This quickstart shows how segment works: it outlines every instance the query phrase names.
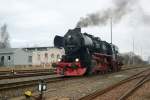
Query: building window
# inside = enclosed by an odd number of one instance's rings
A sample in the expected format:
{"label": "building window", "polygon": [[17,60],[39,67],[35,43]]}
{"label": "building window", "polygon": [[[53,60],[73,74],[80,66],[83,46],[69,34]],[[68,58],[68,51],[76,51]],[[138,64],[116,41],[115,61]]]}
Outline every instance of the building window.
{"label": "building window", "polygon": [[52,52],[51,57],[52,58],[54,58],[54,54]]}
{"label": "building window", "polygon": [[0,65],[4,65],[4,56],[2,56],[1,59]]}
{"label": "building window", "polygon": [[10,55],[9,57],[8,55],[8,61],[12,60],[11,59]]}
{"label": "building window", "polygon": [[40,54],[38,54],[38,59],[40,62]]}
{"label": "building window", "polygon": [[1,58],[1,62],[3,62],[5,58],[4,57],[3,55]]}
{"label": "building window", "polygon": [[28,58],[28,62],[32,62],[32,56],[29,56]]}
{"label": "building window", "polygon": [[57,53],[57,59],[61,58],[60,57],[59,53],[58,55]]}
{"label": "building window", "polygon": [[45,53],[45,58],[48,58],[48,53]]}

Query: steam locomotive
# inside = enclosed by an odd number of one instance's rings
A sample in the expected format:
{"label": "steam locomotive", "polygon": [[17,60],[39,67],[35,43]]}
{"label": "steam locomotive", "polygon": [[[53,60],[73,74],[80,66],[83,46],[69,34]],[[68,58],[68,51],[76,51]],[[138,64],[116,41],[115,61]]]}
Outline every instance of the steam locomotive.
{"label": "steam locomotive", "polygon": [[112,44],[105,41],[102,41],[99,37],[95,37],[92,35],[85,33],[81,33],[81,28],[76,28],[74,29],[70,29],[63,37],[61,36],[56,35],[54,39],[54,46],[60,48],[64,48],[65,52],[65,56],[64,54],[60,59],[59,58],[57,63],[53,64],[53,67],[56,67],[56,73],[61,75],[68,76],[81,76],[87,74],[89,75],[97,73],[102,73],[119,71],[121,68],[120,61],[119,63],[118,56],[118,47]]}

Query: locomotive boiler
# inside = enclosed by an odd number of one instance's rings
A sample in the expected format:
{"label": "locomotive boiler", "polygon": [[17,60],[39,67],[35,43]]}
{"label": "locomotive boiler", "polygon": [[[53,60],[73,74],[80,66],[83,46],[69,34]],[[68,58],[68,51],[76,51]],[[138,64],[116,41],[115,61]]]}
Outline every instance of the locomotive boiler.
{"label": "locomotive boiler", "polygon": [[59,58],[57,63],[53,64],[54,67],[56,67],[56,72],[59,74],[66,76],[79,76],[87,74],[102,73],[104,73],[110,71],[117,71],[121,69],[118,59],[118,48],[114,45],[102,40],[98,37],[93,37],[95,36],[85,33],[81,33],[81,28],[76,28],[71,30],[67,30],[69,31],[63,36],[55,36],[54,41],[54,46],[60,48],[64,48],[65,52],[65,56],[64,54],[60,59]]}

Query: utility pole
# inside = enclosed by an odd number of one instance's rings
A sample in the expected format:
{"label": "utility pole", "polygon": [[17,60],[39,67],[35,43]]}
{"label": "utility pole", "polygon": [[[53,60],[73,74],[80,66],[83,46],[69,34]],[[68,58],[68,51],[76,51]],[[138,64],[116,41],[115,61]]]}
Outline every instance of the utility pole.
{"label": "utility pole", "polygon": [[112,18],[111,16],[110,22],[110,26],[111,38],[111,45],[112,43]]}
{"label": "utility pole", "polygon": [[150,64],[150,55],[148,58],[148,64]]}
{"label": "utility pole", "polygon": [[132,62],[134,65],[134,37],[133,40],[133,51],[132,58],[133,62]]}
{"label": "utility pole", "polygon": [[141,48],[141,59],[142,57],[142,46]]}
{"label": "utility pole", "polygon": [[113,54],[112,55],[113,60],[117,59],[116,58],[114,48],[112,42],[112,17],[110,17],[110,27],[111,39],[111,45]]}

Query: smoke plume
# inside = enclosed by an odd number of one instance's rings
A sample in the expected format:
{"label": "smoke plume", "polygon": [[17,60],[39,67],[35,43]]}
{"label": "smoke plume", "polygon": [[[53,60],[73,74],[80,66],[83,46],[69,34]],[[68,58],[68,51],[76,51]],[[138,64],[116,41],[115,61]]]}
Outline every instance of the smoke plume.
{"label": "smoke plume", "polygon": [[141,22],[145,25],[148,25],[149,27],[150,23],[150,14],[145,13],[143,9],[138,10],[140,11],[141,18]]}
{"label": "smoke plume", "polygon": [[107,23],[110,19],[112,16],[113,22],[114,23],[115,23],[119,22],[122,18],[124,16],[131,11],[132,11],[131,7],[133,6],[133,3],[136,3],[132,1],[134,0],[113,0],[114,6],[105,10],[103,10],[103,11],[90,14],[89,14],[85,17],[80,18],[80,19],[77,24],[76,27],[86,27],[91,26],[102,25],[106,25]]}
{"label": "smoke plume", "polygon": [[3,48],[9,48],[10,47],[9,36],[8,32],[7,31],[7,25],[5,23],[0,29],[0,49]]}

